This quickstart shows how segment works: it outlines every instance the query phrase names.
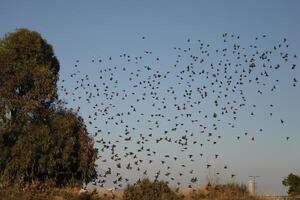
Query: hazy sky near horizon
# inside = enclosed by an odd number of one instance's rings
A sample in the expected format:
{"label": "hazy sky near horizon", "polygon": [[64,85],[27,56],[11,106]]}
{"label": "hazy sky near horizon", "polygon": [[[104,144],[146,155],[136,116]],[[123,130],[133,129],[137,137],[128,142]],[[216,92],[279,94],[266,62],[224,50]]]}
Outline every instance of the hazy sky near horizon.
{"label": "hazy sky near horizon", "polygon": [[[66,80],[65,87],[73,88],[72,82],[68,82],[69,75],[75,71],[74,66],[76,59],[80,60],[80,71],[91,76],[99,71],[95,63],[91,63],[92,59],[102,59],[121,54],[125,52],[134,55],[143,54],[145,50],[150,50],[161,59],[161,67],[174,62],[174,57],[171,52],[174,46],[184,46],[189,38],[193,41],[200,40],[217,48],[223,48],[222,34],[226,32],[240,36],[244,45],[251,44],[255,37],[265,34],[267,38],[262,47],[272,47],[286,37],[289,44],[288,53],[300,55],[300,1],[268,0],[240,1],[236,0],[222,1],[181,1],[177,0],[125,1],[60,1],[56,0],[44,2],[35,0],[21,1],[0,0],[0,34],[2,38],[8,32],[12,32],[19,28],[28,28],[39,32],[52,45],[61,65],[60,78]],[[249,89],[249,101],[268,105],[271,100],[277,106],[272,110],[279,115],[276,119],[271,120],[263,115],[267,110],[263,106],[256,112],[261,113],[256,119],[251,121],[243,114],[235,130],[224,127],[220,134],[225,138],[219,146],[207,153],[214,155],[215,151],[225,154],[220,163],[228,163],[230,170],[226,176],[232,173],[237,174],[236,181],[246,183],[249,175],[259,175],[258,188],[261,193],[270,194],[285,194],[286,189],[281,185],[281,180],[291,172],[300,174],[300,106],[300,87],[288,87],[289,80],[282,74],[282,82],[276,95],[260,97]],[[239,142],[233,141],[237,134],[245,131],[245,127],[251,132],[259,127],[264,127],[264,133],[254,142],[243,140]],[[89,114],[89,108],[83,108],[81,115],[86,119]],[[295,62],[299,67],[294,72],[299,79],[300,67],[299,57]],[[285,119],[285,127],[277,124],[281,117]],[[122,65],[124,62],[114,60],[114,65]],[[173,152],[173,147],[165,150],[163,146],[161,150]],[[61,96],[70,102],[72,98]],[[211,172],[202,172],[202,177]],[[284,140],[286,136],[291,137],[289,141]],[[197,154],[199,149],[193,149]],[[118,131],[113,127],[111,131]],[[146,40],[140,40],[144,36]],[[210,162],[209,158],[204,162]],[[228,177],[223,178],[230,181]],[[59,85],[63,84],[60,80]]]}

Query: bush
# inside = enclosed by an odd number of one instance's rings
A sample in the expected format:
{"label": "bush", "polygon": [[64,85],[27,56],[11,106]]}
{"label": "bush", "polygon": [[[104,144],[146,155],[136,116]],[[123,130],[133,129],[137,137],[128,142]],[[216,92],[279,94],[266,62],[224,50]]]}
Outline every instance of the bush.
{"label": "bush", "polygon": [[291,174],[287,175],[289,176],[285,178],[282,182],[283,185],[287,187],[289,187],[288,191],[287,193],[291,196],[295,196],[300,195],[300,177],[297,175],[291,173]]}
{"label": "bush", "polygon": [[68,189],[54,188],[45,186],[45,184],[35,183],[33,184],[32,184],[26,188],[21,188],[14,186],[12,186],[4,188],[0,188],[0,200],[55,200],[105,200],[102,198],[100,198],[96,191],[95,191],[79,194],[70,188]]}
{"label": "bush", "polygon": [[256,196],[253,196],[249,194],[245,185],[233,183],[227,183],[229,184],[211,186],[211,185],[205,188],[207,189],[191,189],[189,193],[185,192],[184,196],[183,194],[185,200],[262,200],[264,199]]}
{"label": "bush", "polygon": [[177,200],[181,199],[176,193],[171,190],[165,182],[161,181],[156,181],[152,182],[148,179],[144,179],[141,181],[139,181],[133,185],[128,185],[124,191],[123,196],[123,200]]}

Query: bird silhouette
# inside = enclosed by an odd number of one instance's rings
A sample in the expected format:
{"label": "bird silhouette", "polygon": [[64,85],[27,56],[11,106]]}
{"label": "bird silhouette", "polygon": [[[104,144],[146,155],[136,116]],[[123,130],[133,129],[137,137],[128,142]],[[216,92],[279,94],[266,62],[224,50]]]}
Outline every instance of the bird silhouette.
{"label": "bird silhouette", "polygon": [[[264,34],[252,38],[250,43],[245,45],[240,36],[235,34],[223,33],[219,39],[221,43],[208,43],[198,39],[186,38],[181,45],[175,44],[169,49],[173,53],[169,56],[161,56],[156,49],[146,48],[136,52],[124,52],[99,58],[93,56],[88,59],[88,63],[84,63],[84,59],[76,59],[71,72],[62,79],[58,88],[62,99],[71,99],[72,111],[82,115],[89,133],[95,141],[95,146],[98,150],[97,158],[101,165],[98,179],[93,184],[104,187],[112,183],[118,188],[130,182],[135,175],[152,176],[156,180],[163,178],[169,181],[175,181],[178,187],[192,187],[200,181],[199,171],[216,169],[217,175],[222,175],[223,171],[217,171],[220,167],[225,170],[229,169],[227,165],[231,166],[230,161],[226,162],[224,152],[217,151],[224,141],[233,141],[232,145],[248,143],[254,145],[260,138],[258,134],[263,134],[270,130],[257,124],[253,127],[240,127],[243,121],[257,120],[263,111],[269,118],[280,119],[274,126],[285,128],[290,123],[288,119],[276,112],[277,105],[273,99],[268,102],[261,102],[253,100],[254,96],[266,97],[280,92],[282,87],[290,87],[294,89],[298,87],[297,56],[289,50],[288,40],[284,38],[268,47],[264,46],[262,41],[269,38]],[[224,125],[238,134],[232,136],[223,129]],[[147,45],[148,36],[138,36]],[[288,86],[283,85],[286,81],[280,77],[289,78]],[[89,64],[94,69],[91,74],[88,69]],[[287,141],[292,141],[289,136],[284,136]],[[202,168],[192,168],[196,164]],[[237,177],[233,171],[231,178]],[[208,151],[211,147],[215,152]],[[247,136],[247,140],[242,139]]]}

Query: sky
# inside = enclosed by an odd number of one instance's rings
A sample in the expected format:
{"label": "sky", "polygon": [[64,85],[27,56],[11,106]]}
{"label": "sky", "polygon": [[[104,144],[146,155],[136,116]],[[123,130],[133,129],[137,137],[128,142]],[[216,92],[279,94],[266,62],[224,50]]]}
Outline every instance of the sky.
{"label": "sky", "polygon": [[[92,59],[104,59],[110,56],[115,57],[125,52],[131,55],[143,54],[145,50],[151,50],[160,60],[159,66],[161,71],[167,72],[167,66],[174,61],[174,55],[173,47],[186,45],[187,38],[194,42],[198,39],[217,48],[222,48],[224,44],[222,38],[222,33],[228,33],[240,36],[242,45],[251,44],[256,36],[267,35],[267,39],[260,44],[264,47],[272,47],[284,38],[288,38],[289,46],[288,53],[300,55],[300,2],[296,0],[285,1],[281,0],[227,1],[181,1],[177,0],[125,1],[57,1],[22,1],[0,0],[0,36],[2,37],[8,32],[12,32],[19,28],[26,28],[37,31],[52,45],[61,65],[59,84],[71,90],[75,83],[70,79],[69,75],[75,72],[74,65],[76,60],[80,60],[79,69],[92,78],[99,70],[99,66],[91,62]],[[246,183],[249,175],[258,175],[258,192],[265,194],[285,194],[286,188],[282,186],[281,180],[291,172],[300,174],[300,158],[299,154],[300,136],[300,109],[298,103],[300,99],[300,88],[287,87],[289,74],[284,72],[274,75],[283,79],[276,95],[271,94],[260,97],[248,87],[249,100],[261,106],[255,119],[251,120],[242,113],[236,129],[233,130],[225,126],[218,133],[225,137],[221,144],[216,147],[204,149],[207,153],[212,155],[216,152],[223,152],[224,156],[220,160],[220,166],[227,161],[231,171],[227,175],[233,173],[237,174],[235,181]],[[264,134],[253,143],[245,139],[239,143],[232,142],[232,138],[245,130],[254,131],[258,127],[264,127]],[[277,124],[277,119],[271,120],[263,115],[267,110],[264,105],[268,105],[271,100],[276,106],[274,112],[285,119],[286,123],[284,129]],[[92,112],[91,106],[81,101],[82,110],[80,114],[88,121],[87,117]],[[163,146],[156,146],[157,150],[173,153],[177,151],[175,146],[167,145]],[[113,126],[106,126],[100,121],[98,126],[103,126],[104,131],[119,132],[118,128]],[[122,66],[125,62],[115,59],[107,64]],[[127,77],[120,77],[124,82],[123,88],[129,91]],[[200,177],[211,176],[211,171],[200,172]],[[68,97],[61,94],[61,98],[72,101],[72,97]],[[150,112],[152,108],[145,108],[144,112]],[[94,132],[93,127],[88,125],[89,131]],[[77,107],[76,103],[70,102],[70,106]],[[232,181],[227,177],[223,177],[224,181]],[[287,136],[291,137],[289,141],[283,140]],[[299,69],[294,72],[299,78]],[[197,148],[191,149],[195,152],[200,152]],[[156,65],[152,60],[146,62]],[[211,162],[209,156],[205,162]],[[129,110],[125,105],[122,110]],[[145,129],[146,125],[140,128]],[[145,36],[145,40],[140,39]],[[299,59],[294,62],[299,63]],[[155,168],[160,168],[159,164]]]}

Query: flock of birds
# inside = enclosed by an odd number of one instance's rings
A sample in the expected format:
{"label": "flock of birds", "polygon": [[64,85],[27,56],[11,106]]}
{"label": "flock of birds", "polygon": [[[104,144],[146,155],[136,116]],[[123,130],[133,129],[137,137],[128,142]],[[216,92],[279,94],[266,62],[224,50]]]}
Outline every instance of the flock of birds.
{"label": "flock of birds", "polygon": [[[156,55],[154,51],[147,49],[137,55],[132,55],[124,53],[106,58],[92,58],[87,65],[92,66],[92,73],[88,73],[87,67],[82,65],[81,59],[75,61],[73,72],[61,82],[60,91],[61,97],[66,98],[73,110],[83,116],[90,134],[95,139],[95,146],[98,151],[98,179],[92,184],[101,187],[113,186],[121,188],[143,176],[152,178],[156,180],[161,179],[178,187],[192,187],[199,182],[198,171],[209,170],[217,176],[223,175],[234,179],[236,175],[231,169],[229,164],[219,159],[226,156],[219,152],[213,152],[214,148],[222,143],[222,139],[231,136],[224,132],[225,126],[234,130],[239,124],[239,119],[242,113],[248,118],[255,117],[258,105],[250,101],[252,96],[261,96],[272,93],[276,93],[282,82],[288,82],[288,87],[299,87],[296,75],[297,65],[297,56],[288,52],[289,44],[285,38],[270,47],[261,46],[260,42],[267,39],[266,35],[257,36],[249,45],[241,45],[240,36],[226,33],[221,36],[222,48],[216,48],[212,45],[200,40],[187,39],[182,46],[173,47],[172,54],[169,58],[163,58]],[[258,128],[256,133],[246,131],[234,136],[235,142],[245,138],[251,142],[256,141],[256,135],[264,132],[264,128]],[[271,111],[265,115],[275,118],[280,126],[284,126],[286,122],[280,115],[272,111],[277,106],[269,102],[267,110]],[[282,140],[289,140],[291,136],[285,135]],[[143,35],[141,42],[148,39]]]}

